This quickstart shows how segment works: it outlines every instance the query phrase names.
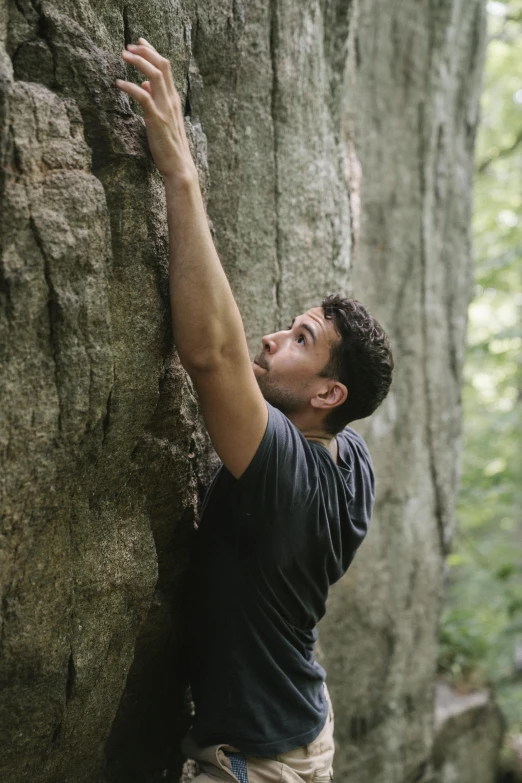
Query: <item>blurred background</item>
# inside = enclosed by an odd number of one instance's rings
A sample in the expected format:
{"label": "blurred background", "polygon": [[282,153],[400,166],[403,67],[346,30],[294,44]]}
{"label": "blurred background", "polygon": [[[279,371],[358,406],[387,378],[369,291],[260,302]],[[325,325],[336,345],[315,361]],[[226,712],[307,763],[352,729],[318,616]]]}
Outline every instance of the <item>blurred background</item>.
{"label": "blurred background", "polygon": [[440,674],[464,691],[489,683],[495,686],[498,701],[507,720],[507,733],[503,750],[503,770],[522,775],[522,451],[520,443],[522,424],[522,1],[487,2],[489,39],[481,107],[481,124],[477,140],[473,230],[476,277],[475,294],[469,309],[468,341],[463,392],[464,420],[464,443],[461,488],[457,511],[458,529],[448,561],[447,600],[441,627]]}

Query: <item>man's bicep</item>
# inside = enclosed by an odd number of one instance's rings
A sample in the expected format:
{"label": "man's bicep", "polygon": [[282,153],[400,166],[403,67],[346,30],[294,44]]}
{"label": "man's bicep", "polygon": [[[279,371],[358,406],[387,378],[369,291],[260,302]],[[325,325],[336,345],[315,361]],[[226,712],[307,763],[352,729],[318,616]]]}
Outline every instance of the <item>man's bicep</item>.
{"label": "man's bicep", "polygon": [[224,361],[219,365],[211,369],[189,371],[190,375],[199,400],[205,423],[216,452],[224,464],[236,479],[240,478],[253,459],[263,438],[267,426],[268,418],[267,406],[256,380],[250,363],[234,365],[230,362]]}

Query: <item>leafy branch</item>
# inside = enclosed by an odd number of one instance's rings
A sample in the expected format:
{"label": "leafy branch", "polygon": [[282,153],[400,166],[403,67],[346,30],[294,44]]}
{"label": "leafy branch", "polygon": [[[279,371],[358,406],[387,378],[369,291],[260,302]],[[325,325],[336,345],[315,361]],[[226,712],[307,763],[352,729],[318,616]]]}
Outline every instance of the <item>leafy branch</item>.
{"label": "leafy branch", "polygon": [[513,143],[509,146],[502,149],[493,156],[487,158],[480,163],[477,168],[477,173],[482,173],[494,162],[511,154],[522,142],[522,128],[517,135]]}

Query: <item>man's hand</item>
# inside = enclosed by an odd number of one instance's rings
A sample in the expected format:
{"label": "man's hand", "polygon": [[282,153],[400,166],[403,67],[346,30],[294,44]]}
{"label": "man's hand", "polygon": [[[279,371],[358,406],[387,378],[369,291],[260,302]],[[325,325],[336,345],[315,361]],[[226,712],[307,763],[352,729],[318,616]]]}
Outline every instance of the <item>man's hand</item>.
{"label": "man's hand", "polygon": [[131,82],[118,79],[115,83],[118,88],[127,93],[139,102],[143,110],[149,146],[157,167],[164,178],[172,180],[197,180],[197,174],[186,135],[180,97],[174,84],[169,60],[160,55],[144,38],[138,38],[139,44],[128,44],[127,49],[122,51],[122,59],[142,72],[148,78],[139,86]]}

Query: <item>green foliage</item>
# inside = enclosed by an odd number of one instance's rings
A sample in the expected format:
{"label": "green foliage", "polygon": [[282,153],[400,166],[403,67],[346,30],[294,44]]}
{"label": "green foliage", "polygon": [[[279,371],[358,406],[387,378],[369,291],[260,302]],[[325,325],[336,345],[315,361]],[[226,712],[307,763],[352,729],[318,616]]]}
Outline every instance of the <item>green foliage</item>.
{"label": "green foliage", "polygon": [[515,671],[516,646],[522,650],[522,451],[520,443],[522,428],[522,75],[522,0],[488,3],[490,37],[481,107],[483,120],[478,134],[473,227],[476,264],[476,294],[469,308],[468,346],[463,389],[464,425],[463,475],[457,512],[458,531],[448,563],[449,571],[447,602],[441,625],[440,671],[457,682],[477,685],[488,682],[496,685],[499,701],[513,730],[522,730],[522,673]]}

